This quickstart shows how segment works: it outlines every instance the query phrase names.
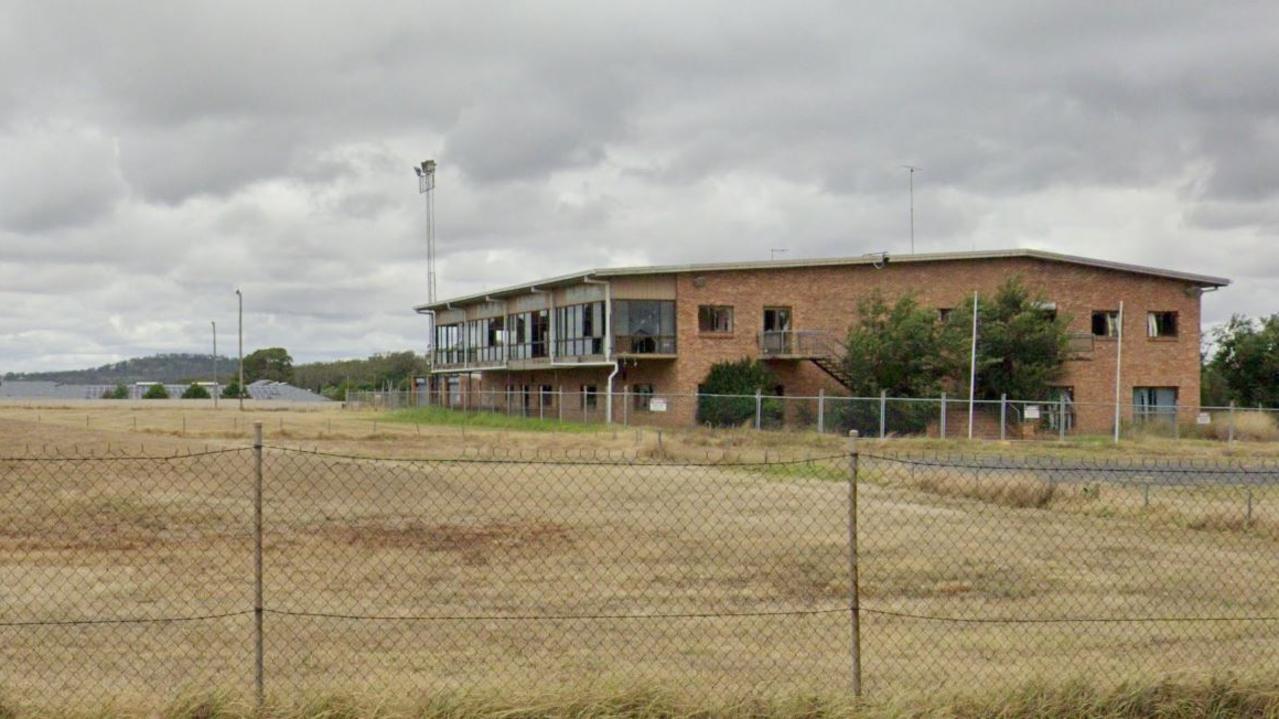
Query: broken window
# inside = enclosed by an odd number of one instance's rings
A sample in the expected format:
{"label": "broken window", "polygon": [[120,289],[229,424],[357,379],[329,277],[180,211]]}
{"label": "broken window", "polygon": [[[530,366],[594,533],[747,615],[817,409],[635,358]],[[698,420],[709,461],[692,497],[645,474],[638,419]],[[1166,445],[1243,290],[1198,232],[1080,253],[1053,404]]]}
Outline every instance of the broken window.
{"label": "broken window", "polygon": [[1160,311],[1160,312],[1148,312],[1148,336],[1152,338],[1167,337],[1176,337],[1178,333],[1177,320],[1177,312]]}
{"label": "broken window", "polygon": [[1097,337],[1118,337],[1119,333],[1119,312],[1111,310],[1096,310],[1092,312],[1092,334]]}
{"label": "broken window", "polygon": [[731,333],[733,329],[733,306],[701,305],[698,309],[699,331],[703,333]]}

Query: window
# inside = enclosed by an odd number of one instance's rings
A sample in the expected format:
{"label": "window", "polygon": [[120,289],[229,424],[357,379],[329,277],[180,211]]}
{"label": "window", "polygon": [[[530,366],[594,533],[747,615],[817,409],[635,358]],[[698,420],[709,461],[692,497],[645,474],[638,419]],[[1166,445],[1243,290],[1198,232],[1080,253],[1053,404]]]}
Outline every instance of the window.
{"label": "window", "polygon": [[459,364],[463,363],[463,325],[459,323],[439,325],[435,327],[435,361],[442,365]]}
{"label": "window", "polygon": [[602,301],[560,307],[556,309],[556,356],[579,356],[604,354],[603,341],[605,332]]}
{"label": "window", "polygon": [[946,323],[950,318],[953,312],[953,308],[938,308],[937,313],[939,322]]}
{"label": "window", "polygon": [[1135,422],[1143,422],[1158,419],[1162,419],[1166,421],[1175,421],[1178,396],[1178,389],[1174,387],[1133,387],[1133,417]]}
{"label": "window", "polygon": [[506,318],[508,332],[506,336],[510,339],[509,358],[514,359],[523,359],[547,357],[547,341],[549,330],[548,310],[538,310],[510,315]]}
{"label": "window", "polygon": [[[1065,431],[1070,432],[1075,427],[1075,416],[1074,393],[1073,387],[1057,386],[1049,389],[1048,395],[1050,403],[1041,409],[1041,421],[1054,431],[1060,430],[1063,422]],[[1066,409],[1064,417],[1062,415],[1062,406]]]}
{"label": "window", "polygon": [[791,309],[787,307],[765,307],[763,311],[763,331],[760,336],[761,348],[765,355],[788,354],[795,350],[792,345],[793,337],[791,333]]}
{"label": "window", "polygon": [[616,300],[613,306],[613,319],[616,337],[615,351],[620,354],[675,354],[676,348],[675,301],[657,300]]}
{"label": "window", "polygon": [[1034,309],[1038,310],[1043,317],[1051,322],[1057,320],[1057,307],[1055,302],[1038,301],[1033,303]]}
{"label": "window", "polygon": [[733,329],[733,306],[703,305],[698,308],[699,333],[731,333]]}
{"label": "window", "polygon": [[543,407],[554,407],[555,391],[553,385],[541,385],[540,389],[541,395],[541,403]]}
{"label": "window", "polygon": [[501,317],[473,320],[466,323],[466,354],[468,362],[475,363],[491,363],[500,362],[503,358],[503,345],[505,341],[505,334],[504,330],[505,318]]}
{"label": "window", "polygon": [[1091,326],[1092,335],[1096,337],[1118,337],[1119,333],[1119,315],[1117,311],[1109,310],[1094,310],[1092,314]]}
{"label": "window", "polygon": [[580,394],[583,409],[593,409],[597,407],[597,385],[582,385]]}
{"label": "window", "polygon": [[787,307],[765,307],[763,328],[764,332],[785,332],[791,330],[791,308]]}
{"label": "window", "polygon": [[654,393],[654,385],[650,383],[645,384],[637,384],[633,386],[632,391],[634,396],[633,405],[636,410],[649,410],[649,401],[652,397]]}
{"label": "window", "polygon": [[1152,338],[1169,337],[1176,337],[1178,333],[1177,326],[1177,313],[1173,312],[1149,312],[1147,322],[1148,336]]}

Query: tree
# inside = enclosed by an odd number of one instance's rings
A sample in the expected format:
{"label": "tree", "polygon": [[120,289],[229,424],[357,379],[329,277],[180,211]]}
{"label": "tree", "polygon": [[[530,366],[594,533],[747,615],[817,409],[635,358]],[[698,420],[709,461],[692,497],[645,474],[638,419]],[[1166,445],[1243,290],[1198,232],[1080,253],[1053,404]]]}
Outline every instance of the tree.
{"label": "tree", "polygon": [[[699,387],[697,418],[699,423],[720,427],[743,425],[754,421],[756,412],[754,395],[758,391],[772,396],[779,382],[772,371],[760,361],[744,358],[737,361],[715,363]],[[780,400],[773,398],[764,401],[761,411],[763,415],[762,420],[771,422],[780,419],[782,410]]]}
{"label": "tree", "polygon": [[1279,404],[1279,313],[1254,321],[1243,315],[1234,315],[1226,325],[1214,331],[1216,349],[1209,367],[1224,381],[1227,399],[1248,406],[1259,404],[1270,406]]}
{"label": "tree", "polygon": [[293,382],[293,360],[285,348],[274,347],[256,350],[244,358],[244,374],[246,383],[262,380],[267,380],[279,382]]}
{"label": "tree", "polygon": [[[1041,400],[1049,397],[1053,382],[1060,377],[1068,351],[1068,318],[1060,316],[1050,307],[1042,296],[1032,296],[1015,276],[1000,286],[993,297],[979,299],[977,350],[976,400],[997,400],[1003,394],[1018,400]],[[946,330],[948,337],[945,343],[953,357],[962,357],[963,373],[953,364],[951,371],[958,387],[967,388],[967,362],[972,328],[971,298],[950,314]]]}
{"label": "tree", "polygon": [[[237,399],[241,393],[238,381],[233,380],[224,387],[221,396],[225,399]],[[243,395],[248,398],[247,392]]]}
{"label": "tree", "polygon": [[193,382],[185,389],[181,396],[182,399],[210,399],[211,395],[205,387],[197,383]]}
{"label": "tree", "polygon": [[129,391],[127,386],[122,383],[118,383],[114,388],[108,389],[103,392],[102,399],[113,400],[124,400],[129,398]]}
{"label": "tree", "polygon": [[170,397],[166,387],[161,383],[154,383],[148,387],[148,388],[141,398],[149,400],[154,399],[167,399]]}
{"label": "tree", "polygon": [[[877,290],[858,303],[858,320],[847,336],[844,369],[852,380],[851,392],[857,397],[876,397],[883,391],[892,397],[922,398],[939,396],[945,380],[956,363],[957,349],[947,344],[952,339],[935,311],[921,307],[912,295],[903,296],[890,306]],[[899,403],[888,405],[886,423],[896,431],[922,431],[936,412],[926,403]],[[879,404],[853,401],[837,405],[838,420],[844,429],[854,428],[864,433],[879,432]]]}

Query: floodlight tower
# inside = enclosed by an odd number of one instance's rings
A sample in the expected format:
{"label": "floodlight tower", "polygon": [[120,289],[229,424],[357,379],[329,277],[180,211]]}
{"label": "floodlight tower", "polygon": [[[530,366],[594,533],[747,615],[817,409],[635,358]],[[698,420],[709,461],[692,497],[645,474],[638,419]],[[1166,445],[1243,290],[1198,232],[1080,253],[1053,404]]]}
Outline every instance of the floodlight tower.
{"label": "floodlight tower", "polygon": [[[434,222],[434,198],[436,162],[432,160],[424,160],[419,166],[415,166],[414,170],[419,180],[419,193],[425,196],[425,209],[427,244],[427,295],[428,303],[433,303],[437,300],[435,239]],[[434,350],[434,317],[432,313],[428,329],[428,354]]]}

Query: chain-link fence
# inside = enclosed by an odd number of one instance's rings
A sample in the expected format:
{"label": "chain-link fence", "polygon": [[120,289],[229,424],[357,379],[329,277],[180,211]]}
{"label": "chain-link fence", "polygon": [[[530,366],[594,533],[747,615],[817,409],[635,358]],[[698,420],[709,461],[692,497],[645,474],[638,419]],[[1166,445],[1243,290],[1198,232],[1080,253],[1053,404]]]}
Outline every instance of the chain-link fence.
{"label": "chain-link fence", "polygon": [[1060,441],[1080,437],[1203,439],[1227,441],[1279,441],[1279,409],[1263,407],[1117,404],[1110,402],[1078,402],[1062,396],[1038,400],[1008,398],[975,400],[943,395],[934,398],[852,397],[821,393],[815,396],[733,395],[614,392],[570,391],[555,385],[528,385],[501,390],[483,390],[455,387],[435,397],[407,391],[349,392],[344,406],[351,409],[396,410],[432,406],[464,415],[495,414],[553,423],[609,423],[625,425],[678,427],[683,426],[747,427],[762,430],[795,430],[843,434],[852,429],[867,437],[923,437],[945,439],[1026,440]]}
{"label": "chain-link fence", "polygon": [[643,456],[615,461],[380,460],[266,447],[214,451],[180,457],[0,460],[0,692],[40,704],[114,700],[145,704],[178,691],[219,689],[251,699],[259,681],[270,699],[380,689],[402,696],[481,688],[518,692],[600,684],[657,685],[708,695],[864,692],[881,697],[1075,677],[1107,682],[1217,673],[1273,672],[1279,628],[1279,462],[1186,462],[856,452],[790,462],[673,464]]}

